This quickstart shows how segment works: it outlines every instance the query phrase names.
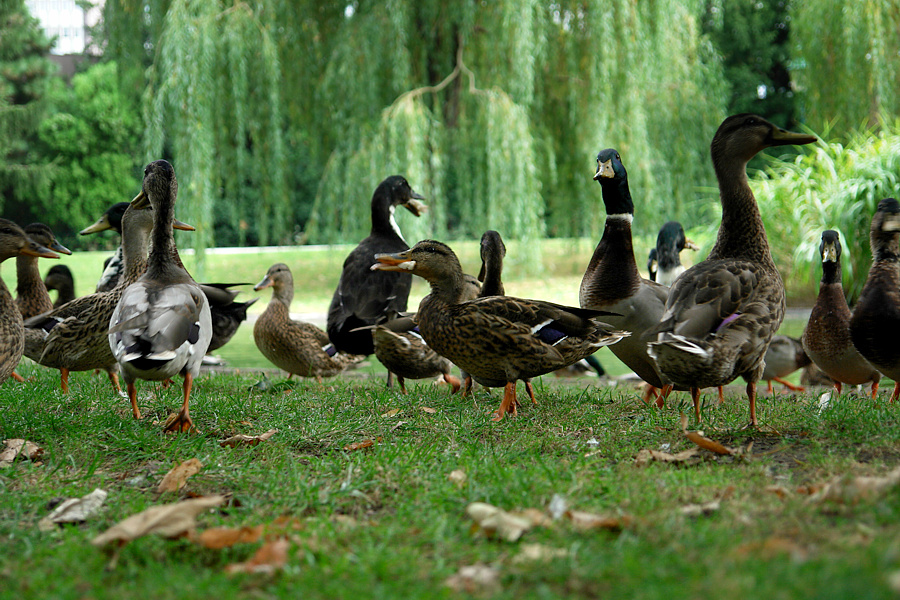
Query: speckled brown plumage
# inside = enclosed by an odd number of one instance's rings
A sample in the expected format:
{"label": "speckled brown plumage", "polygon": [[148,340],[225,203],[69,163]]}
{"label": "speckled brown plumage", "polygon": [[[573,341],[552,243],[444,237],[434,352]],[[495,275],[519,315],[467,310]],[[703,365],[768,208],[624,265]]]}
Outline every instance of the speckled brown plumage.
{"label": "speckled brown plumage", "polygon": [[851,338],[855,347],[865,359],[883,374],[896,382],[891,398],[892,403],[900,392],[900,296],[900,249],[897,244],[900,237],[900,204],[892,197],[881,201],[873,218],[870,231],[870,243],[873,256],[873,262],[863,289],[850,321]]}
{"label": "speckled brown plumage", "polygon": [[777,145],[810,143],[816,140],[813,136],[788,132],[755,115],[741,114],[725,119],[715,134],[711,146],[711,155],[720,191],[722,220],[714,247],[707,259],[684,272],[671,288],[663,317],[654,332],[658,339],[651,343],[650,353],[667,382],[691,387],[696,419],[700,419],[699,388],[724,385],[741,376],[747,383],[751,425],[758,426],[755,410],[756,383],[762,375],[764,356],[772,337],[783,320],[785,305],[784,285],[772,259],[762,220],[746,174],[746,163],[763,148]]}
{"label": "speckled brown plumage", "polygon": [[[53,303],[43,282],[39,270],[38,257],[19,254],[16,258],[17,282],[17,291],[16,304],[24,320],[25,319],[53,310]],[[59,253],[70,255],[71,251],[57,241],[52,231],[48,226],[41,223],[32,223],[24,228],[26,235],[32,240],[38,244]]]}
{"label": "speckled brown plumage", "polygon": [[840,259],[842,248],[838,232],[829,229],[822,234],[820,249],[823,272],[819,293],[802,336],[803,347],[812,361],[833,380],[837,391],[841,392],[842,384],[857,385],[871,382],[873,398],[877,392],[881,375],[854,347],[850,332],[851,313],[842,288],[842,272]]}
{"label": "speckled brown plumage", "polygon": [[363,356],[340,353],[330,356],[324,348],[330,345],[327,334],[313,324],[291,319],[289,312],[294,293],[293,277],[288,266],[281,262],[269,267],[267,274],[255,287],[256,291],[269,287],[273,288],[272,297],[266,309],[254,325],[253,334],[255,343],[262,354],[276,366],[292,375],[320,378],[336,375],[352,364],[361,360]]}

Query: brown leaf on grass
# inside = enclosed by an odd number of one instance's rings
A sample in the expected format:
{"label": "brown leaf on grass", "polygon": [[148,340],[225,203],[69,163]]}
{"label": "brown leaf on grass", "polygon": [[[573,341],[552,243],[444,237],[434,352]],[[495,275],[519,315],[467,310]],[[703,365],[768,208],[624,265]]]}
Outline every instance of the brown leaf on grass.
{"label": "brown leaf on grass", "polygon": [[251,527],[247,526],[238,528],[233,528],[223,527],[207,529],[196,535],[192,536],[192,541],[210,549],[220,549],[230,547],[240,543],[256,543],[261,539],[263,531],[263,524]]}
{"label": "brown leaf on grass", "polygon": [[538,562],[548,562],[556,558],[564,558],[568,556],[569,551],[563,548],[555,548],[541,544],[522,544],[519,553],[510,561],[514,564],[520,564]]}
{"label": "brown leaf on grass", "polygon": [[529,521],[533,527],[547,527],[552,526],[552,520],[548,514],[538,509],[532,508],[528,508],[520,511],[513,511],[509,513],[516,517],[520,517]]}
{"label": "brown leaf on grass", "polygon": [[870,476],[845,476],[837,478],[826,484],[817,492],[810,497],[809,502],[831,502],[850,505],[879,496],[900,483],[900,466],[882,477]]}
{"label": "brown leaf on grass", "polygon": [[173,492],[177,491],[185,486],[188,478],[199,472],[203,466],[197,458],[193,458],[183,462],[170,470],[163,478],[156,490],[159,494],[166,492]]}
{"label": "brown leaf on grass", "polygon": [[688,439],[700,447],[711,451],[718,454],[727,455],[734,455],[735,451],[726,447],[719,443],[704,436],[702,431],[687,431],[688,419],[687,414],[681,413],[681,424],[682,430]]}
{"label": "brown leaf on grass", "polygon": [[382,439],[380,436],[374,439],[369,439],[345,445],[343,449],[346,451],[354,451],[372,447],[376,442],[380,442]]}
{"label": "brown leaf on grass", "polygon": [[748,542],[740,545],[735,550],[739,555],[744,556],[751,555],[760,557],[766,560],[773,560],[779,556],[787,554],[796,562],[803,562],[808,556],[808,551],[796,542],[788,538],[777,536],[773,536],[764,540]]}
{"label": "brown leaf on grass", "polygon": [[239,573],[271,573],[282,568],[287,564],[290,542],[285,538],[279,538],[265,542],[249,560],[241,563],[234,563],[226,566],[226,572],[230,574]]}
{"label": "brown leaf on grass", "polygon": [[43,453],[43,448],[30,441],[22,439],[7,439],[3,441],[6,446],[0,453],[0,467],[9,467],[18,456],[30,460],[37,460]]}
{"label": "brown leaf on grass", "polygon": [[225,502],[226,498],[220,495],[213,495],[170,504],[153,506],[122,521],[95,537],[91,542],[94,546],[102,546],[112,542],[117,542],[121,545],[144,535],[155,534],[171,538],[180,536],[193,530],[195,526],[195,516],[213,507],[218,506]]}
{"label": "brown leaf on grass", "polygon": [[623,515],[610,517],[597,515],[589,512],[573,510],[568,510],[565,514],[575,528],[581,531],[587,531],[596,529],[600,529],[618,532],[632,524],[633,520],[629,515]]}
{"label": "brown leaf on grass", "polygon": [[771,485],[767,487],[766,486],[765,491],[772,493],[778,496],[779,498],[784,499],[792,493],[788,489],[783,486],[779,485]]}
{"label": "brown leaf on grass", "polygon": [[434,414],[438,411],[436,409],[424,406],[420,406],[419,409],[424,412],[428,414]]}
{"label": "brown leaf on grass", "polygon": [[388,418],[393,417],[400,413],[401,409],[397,408],[388,411],[382,414],[381,415],[382,418]]}
{"label": "brown leaf on grass", "polygon": [[64,523],[80,523],[85,521],[102,507],[108,495],[106,491],[97,488],[90,493],[80,498],[74,498],[68,499],[57,505],[50,514],[43,518],[38,524],[40,531],[49,531]]}
{"label": "brown leaf on grass", "polygon": [[236,447],[240,445],[255,446],[262,442],[267,440],[279,431],[278,429],[271,429],[264,433],[256,436],[251,436],[243,434],[237,434],[219,442],[220,447]]}
{"label": "brown leaf on grass", "polygon": [[455,485],[459,488],[461,488],[465,486],[467,480],[467,476],[464,470],[457,469],[449,473],[448,476],[449,481]]}
{"label": "brown leaf on grass", "polygon": [[492,596],[502,591],[500,584],[498,570],[482,563],[461,567],[457,573],[445,580],[444,585],[457,592],[463,592],[471,595]]}
{"label": "brown leaf on grass", "polygon": [[675,454],[672,454],[661,451],[649,449],[641,449],[635,459],[636,466],[645,466],[652,461],[668,463],[679,463],[692,464],[700,461],[699,450],[696,448],[691,448]]}
{"label": "brown leaf on grass", "polygon": [[707,516],[719,510],[721,505],[720,499],[700,504],[691,504],[681,507],[680,512],[686,516],[691,517]]}
{"label": "brown leaf on grass", "polygon": [[472,532],[481,532],[490,538],[500,538],[510,542],[515,542],[532,526],[532,522],[524,517],[517,516],[492,505],[481,502],[473,502],[467,506],[466,513],[473,521]]}

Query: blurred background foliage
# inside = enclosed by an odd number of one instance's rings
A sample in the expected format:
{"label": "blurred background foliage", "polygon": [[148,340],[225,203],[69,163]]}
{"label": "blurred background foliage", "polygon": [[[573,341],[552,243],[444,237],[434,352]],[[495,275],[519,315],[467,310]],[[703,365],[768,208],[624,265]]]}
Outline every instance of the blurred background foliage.
{"label": "blurred background foliage", "polygon": [[823,228],[839,228],[852,257],[845,255],[845,281],[857,292],[866,271],[868,222],[880,197],[896,194],[900,99],[900,3],[895,0],[688,0],[443,2],[439,0],[330,1],[326,0],[107,0],[94,39],[100,56],[69,81],[62,81],[45,57],[49,45],[20,0],[1,0],[0,9],[0,205],[3,215],[20,221],[45,220],[74,248],[103,242],[99,238],[75,240],[70,236],[111,204],[136,194],[144,162],[164,156],[175,164],[180,183],[179,216],[199,228],[182,242],[201,250],[211,246],[356,242],[368,232],[368,202],[377,183],[387,175],[401,172],[429,201],[431,210],[423,219],[397,214],[407,238],[471,239],[494,227],[510,240],[510,261],[539,269],[539,245],[528,242],[544,237],[599,237],[604,219],[599,189],[591,180],[598,150],[617,147],[627,167],[636,204],[635,233],[652,238],[662,222],[676,218],[701,239],[712,239],[719,209],[707,147],[724,115],[752,110],[785,127],[812,131],[824,139],[819,145],[753,161],[754,181],[778,263],[788,277],[813,288],[818,278],[817,244]]}

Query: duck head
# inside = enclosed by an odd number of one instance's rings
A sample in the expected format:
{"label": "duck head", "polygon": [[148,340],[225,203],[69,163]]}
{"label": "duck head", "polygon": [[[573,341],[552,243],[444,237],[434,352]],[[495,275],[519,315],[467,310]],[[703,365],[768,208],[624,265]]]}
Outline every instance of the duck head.
{"label": "duck head", "polygon": [[597,156],[597,169],[593,179],[599,182],[603,191],[603,199],[607,215],[633,215],[634,207],[628,185],[627,172],[616,149],[609,148],[600,151]]}
{"label": "duck head", "polygon": [[49,226],[41,223],[33,223],[26,226],[24,230],[28,237],[39,245],[49,249],[55,252],[70,255],[72,254],[71,250],[63,246],[56,240],[55,236]]}
{"label": "duck head", "polygon": [[395,175],[387,178],[376,188],[375,197],[383,197],[389,199],[390,207],[402,206],[408,210],[417,217],[422,215],[427,209],[427,205],[423,203],[424,197],[413,190],[408,182],[403,176]]}
{"label": "duck head", "polygon": [[814,135],[791,132],[777,126],[760,116],[748,113],[743,113],[726,118],[719,127],[711,143],[711,152],[714,165],[718,170],[720,165],[735,163],[745,165],[752,157],[765,148],[784,145],[801,145],[818,141]]}
{"label": "duck head", "polygon": [[461,265],[456,255],[446,244],[433,240],[423,240],[408,250],[402,252],[390,254],[375,254],[376,263],[370,268],[374,270],[408,272],[419,276],[432,283],[455,278],[459,280],[461,286],[463,281]]}
{"label": "duck head", "polygon": [[23,255],[47,258],[59,258],[59,255],[47,248],[28,238],[24,230],[15,223],[6,219],[0,218],[0,261],[10,258],[17,255]]}
{"label": "duck head", "polygon": [[264,278],[259,283],[254,286],[254,291],[258,291],[270,287],[280,288],[284,287],[293,288],[293,281],[292,274],[288,266],[283,263],[276,263],[269,268]]}
{"label": "duck head", "polygon": [[501,236],[496,230],[487,230],[482,236],[480,243],[480,253],[482,264],[477,280],[484,283],[487,270],[490,267],[496,265],[496,268],[502,268],[502,262],[506,255],[506,248]]}
{"label": "duck head", "polygon": [[833,230],[827,230],[822,233],[822,237],[819,249],[820,256],[823,263],[829,262],[834,263],[839,262],[842,250],[842,246],[840,240],[838,232]]}
{"label": "duck head", "polygon": [[178,186],[173,166],[167,161],[161,159],[148,164],[145,168],[141,192],[132,200],[131,205],[137,209],[142,209],[162,200],[168,200],[174,204],[177,193]]}
{"label": "duck head", "polygon": [[129,204],[128,202],[120,202],[115,204],[105,211],[101,217],[91,225],[79,232],[80,235],[86,235],[112,229],[121,235],[121,224],[123,216]]}
{"label": "duck head", "polygon": [[870,234],[870,244],[875,259],[888,255],[898,256],[898,239],[900,239],[900,204],[895,198],[887,198],[880,201],[872,220]]}

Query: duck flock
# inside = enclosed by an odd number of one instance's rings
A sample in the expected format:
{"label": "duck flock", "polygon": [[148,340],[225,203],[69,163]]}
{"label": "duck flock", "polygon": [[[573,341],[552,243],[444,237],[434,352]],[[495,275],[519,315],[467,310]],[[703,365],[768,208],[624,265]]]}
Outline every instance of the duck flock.
{"label": "duck flock", "polygon": [[[900,350],[894,342],[900,331],[900,204],[893,198],[882,199],[871,222],[872,269],[854,311],[850,311],[841,286],[841,243],[837,231],[824,230],[820,247],[823,273],[819,295],[801,340],[775,335],[785,315],[785,289],[770,252],[761,216],[746,175],[746,163],[765,147],[813,143],[815,136],[786,131],[753,114],[727,117],[711,141],[711,155],[720,191],[723,218],[710,256],[686,270],[678,260],[681,249],[696,249],[677,222],[666,222],[648,259],[649,280],[639,275],[630,233],[635,210],[621,154],[612,148],[598,153],[596,173],[607,215],[604,232],[580,282],[579,308],[504,295],[502,265],[506,249],[498,232],[487,230],[481,240],[482,268],[477,278],[464,273],[454,250],[440,241],[424,240],[408,248],[393,217],[398,205],[419,216],[426,207],[404,177],[391,175],[377,186],[371,202],[372,230],[347,257],[327,315],[327,330],[291,319],[289,311],[294,292],[291,270],[285,263],[274,264],[254,289],[273,288],[272,298],[252,330],[261,354],[291,375],[320,378],[334,375],[374,353],[405,393],[405,380],[438,377],[467,395],[475,382],[505,390],[494,420],[517,412],[516,384],[521,379],[531,400],[536,403],[531,379],[587,359],[605,345],[646,384],[642,399],[662,405],[673,390],[689,391],[700,421],[700,389],[723,387],[740,377],[745,381],[751,426],[758,427],[755,406],[759,380],[778,380],[810,361],[831,378],[839,394],[843,385],[869,384],[874,399],[882,375],[900,381]],[[192,431],[189,396],[205,355],[228,341],[245,318],[250,302],[235,302],[234,284],[198,284],[182,266],[172,229],[193,229],[174,218],[178,184],[172,164],[160,159],[146,166],[140,194],[131,202],[114,205],[82,235],[113,228],[121,234],[122,246],[106,267],[95,293],[75,299],[70,271],[54,266],[42,282],[37,260],[70,253],[44,224],[21,226],[0,218],[0,261],[17,258],[17,298],[0,282],[0,383],[13,376],[22,355],[60,372],[62,390],[67,393],[69,371],[104,370],[118,393],[122,376],[135,418],[140,418],[135,381],[183,378],[183,407],[165,425],[166,432]],[[426,279],[431,289],[414,314],[406,311],[413,274]],[[57,303],[51,303],[48,288],[59,291]],[[451,375],[452,365],[459,367],[461,379]]]}

